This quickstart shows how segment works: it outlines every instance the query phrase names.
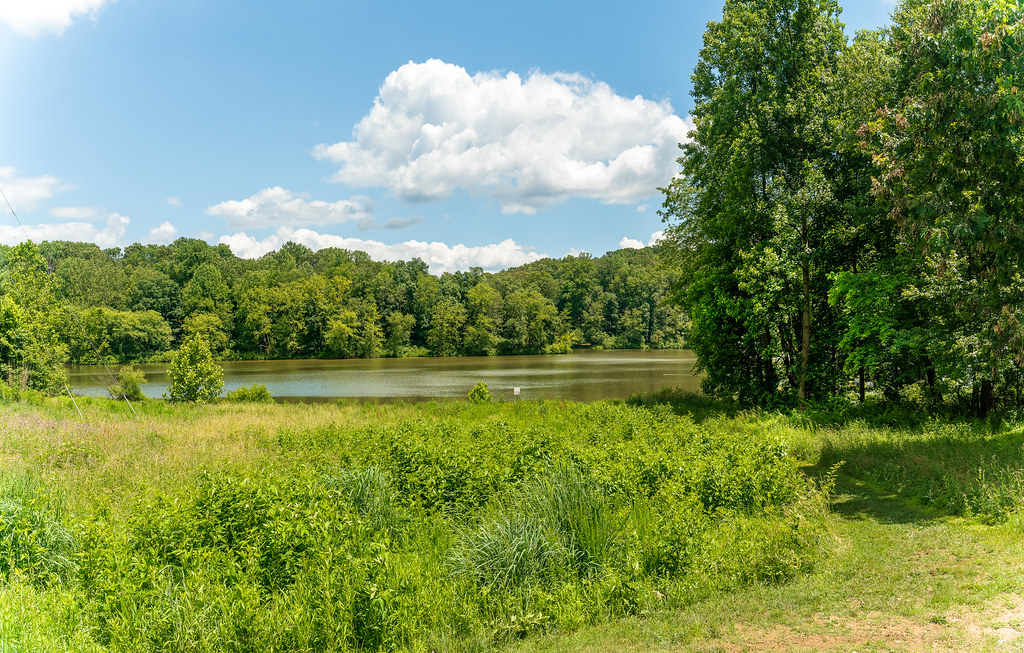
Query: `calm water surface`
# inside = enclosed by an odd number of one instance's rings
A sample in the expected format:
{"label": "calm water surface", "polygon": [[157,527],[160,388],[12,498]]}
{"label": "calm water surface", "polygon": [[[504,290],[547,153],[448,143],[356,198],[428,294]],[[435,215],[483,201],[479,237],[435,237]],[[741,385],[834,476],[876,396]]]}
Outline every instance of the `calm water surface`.
{"label": "calm water surface", "polygon": [[[223,362],[225,390],[262,382],[276,399],[290,401],[323,401],[342,398],[385,401],[417,401],[464,397],[479,380],[487,383],[494,398],[513,399],[513,387],[520,387],[522,399],[564,399],[582,401],[627,397],[637,392],[652,392],[665,387],[679,387],[691,391],[699,390],[699,379],[693,373],[694,357],[691,351],[581,351],[571,355],[335,360],[311,360]],[[69,384],[77,394],[105,396],[105,370],[98,366],[69,366],[68,371]],[[148,383],[142,387],[148,397],[160,397],[169,385],[166,364],[137,365],[146,372]]]}

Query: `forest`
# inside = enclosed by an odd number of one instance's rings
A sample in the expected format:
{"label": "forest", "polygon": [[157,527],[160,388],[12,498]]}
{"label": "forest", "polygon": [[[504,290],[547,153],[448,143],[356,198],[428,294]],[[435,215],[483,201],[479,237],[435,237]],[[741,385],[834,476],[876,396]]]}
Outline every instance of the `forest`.
{"label": "forest", "polygon": [[709,24],[693,76],[693,132],[682,146],[681,173],[666,186],[663,216],[670,223],[668,250],[680,271],[680,299],[693,323],[688,342],[706,373],[704,388],[709,395],[737,398],[746,405],[789,406],[836,397],[854,389],[862,402],[868,389],[892,400],[915,395],[936,406],[955,405],[984,417],[995,407],[1021,407],[1024,357],[1024,139],[1021,129],[1024,79],[1024,12],[1018,2],[904,0],[886,29],[860,32],[848,43],[834,0],[753,2],[726,1],[722,21]]}
{"label": "forest", "polygon": [[[343,358],[568,353],[578,344],[601,348],[679,348],[685,343],[686,316],[680,308],[667,300],[676,275],[662,262],[654,248],[618,250],[596,259],[587,254],[544,260],[494,274],[478,269],[433,275],[423,261],[376,262],[361,252],[333,249],[313,250],[291,242],[255,261],[236,257],[225,244],[212,246],[201,240],[181,238],[169,245],[135,245],[105,250],[88,243],[48,242],[1,248],[5,310],[21,315],[22,326],[45,324],[45,328],[21,329],[26,349],[74,363],[121,362],[162,359],[183,340],[200,334],[220,358]],[[4,378],[11,381],[26,369],[31,387],[44,390],[51,382],[42,359],[7,354]],[[15,320],[8,323],[6,342],[14,342]]]}

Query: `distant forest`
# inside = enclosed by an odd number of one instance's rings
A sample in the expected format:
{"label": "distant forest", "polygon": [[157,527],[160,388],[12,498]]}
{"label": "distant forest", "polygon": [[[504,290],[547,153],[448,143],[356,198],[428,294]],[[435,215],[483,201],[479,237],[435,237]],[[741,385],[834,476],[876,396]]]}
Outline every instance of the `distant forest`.
{"label": "distant forest", "polygon": [[542,260],[498,273],[484,273],[480,268],[434,276],[422,260],[377,262],[364,253],[330,248],[316,251],[292,242],[254,261],[236,257],[225,244],[211,246],[202,240],[182,238],[169,245],[142,245],[105,249],[92,244],[60,241],[0,248],[1,273],[8,295],[29,294],[18,305],[34,304],[40,315],[24,317],[27,324],[49,323],[53,344],[60,344],[65,361],[80,363],[161,360],[188,336],[202,335],[221,358],[347,358],[565,353],[580,345],[601,348],[679,348],[685,343],[687,319],[681,308],[666,301],[676,277],[658,258],[655,248],[618,250],[596,259],[587,254]]}

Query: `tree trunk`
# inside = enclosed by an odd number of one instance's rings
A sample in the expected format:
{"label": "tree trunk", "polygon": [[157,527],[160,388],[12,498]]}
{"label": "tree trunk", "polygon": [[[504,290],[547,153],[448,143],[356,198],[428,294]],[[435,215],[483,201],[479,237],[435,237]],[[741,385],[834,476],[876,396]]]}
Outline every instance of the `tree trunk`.
{"label": "tree trunk", "polygon": [[865,400],[865,368],[862,364],[858,369],[859,379],[859,402],[864,404]]}
{"label": "tree trunk", "polygon": [[799,389],[799,398],[801,403],[806,402],[806,388],[810,354],[810,334],[811,330],[810,319],[810,264],[808,260],[804,260],[801,264],[802,272],[802,286],[803,300],[802,323],[801,362]]}
{"label": "tree trunk", "polygon": [[979,399],[979,404],[978,415],[983,418],[987,417],[989,413],[994,406],[995,402],[994,389],[994,385],[992,381],[988,379],[984,379],[981,383],[981,387]]}

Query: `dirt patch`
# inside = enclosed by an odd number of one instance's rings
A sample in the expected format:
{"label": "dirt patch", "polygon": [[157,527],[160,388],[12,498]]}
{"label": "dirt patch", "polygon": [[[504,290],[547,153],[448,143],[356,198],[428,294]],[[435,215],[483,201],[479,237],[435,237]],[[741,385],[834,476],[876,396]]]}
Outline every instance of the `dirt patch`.
{"label": "dirt patch", "polygon": [[1017,594],[1008,594],[1000,597],[985,609],[979,612],[966,612],[951,618],[951,622],[957,623],[968,635],[991,642],[1001,648],[1024,648],[1024,596]]}
{"label": "dirt patch", "polygon": [[778,626],[765,630],[744,628],[741,624],[736,627],[734,641],[718,642],[716,648],[729,652],[752,651],[849,651],[867,647],[884,650],[953,652],[962,650],[962,646],[949,642],[948,626],[920,622],[868,613],[864,620],[818,617],[805,629],[797,629],[787,626]]}
{"label": "dirt patch", "polygon": [[854,651],[863,649],[893,651],[950,653],[967,650],[1024,650],[1024,595],[1010,594],[1001,597],[980,611],[960,611],[947,617],[937,616],[926,622],[917,621],[876,612],[868,612],[857,618],[819,615],[802,627],[779,625],[767,629],[736,624],[731,632],[723,632],[715,641],[704,643],[705,649],[738,653],[744,651]]}

